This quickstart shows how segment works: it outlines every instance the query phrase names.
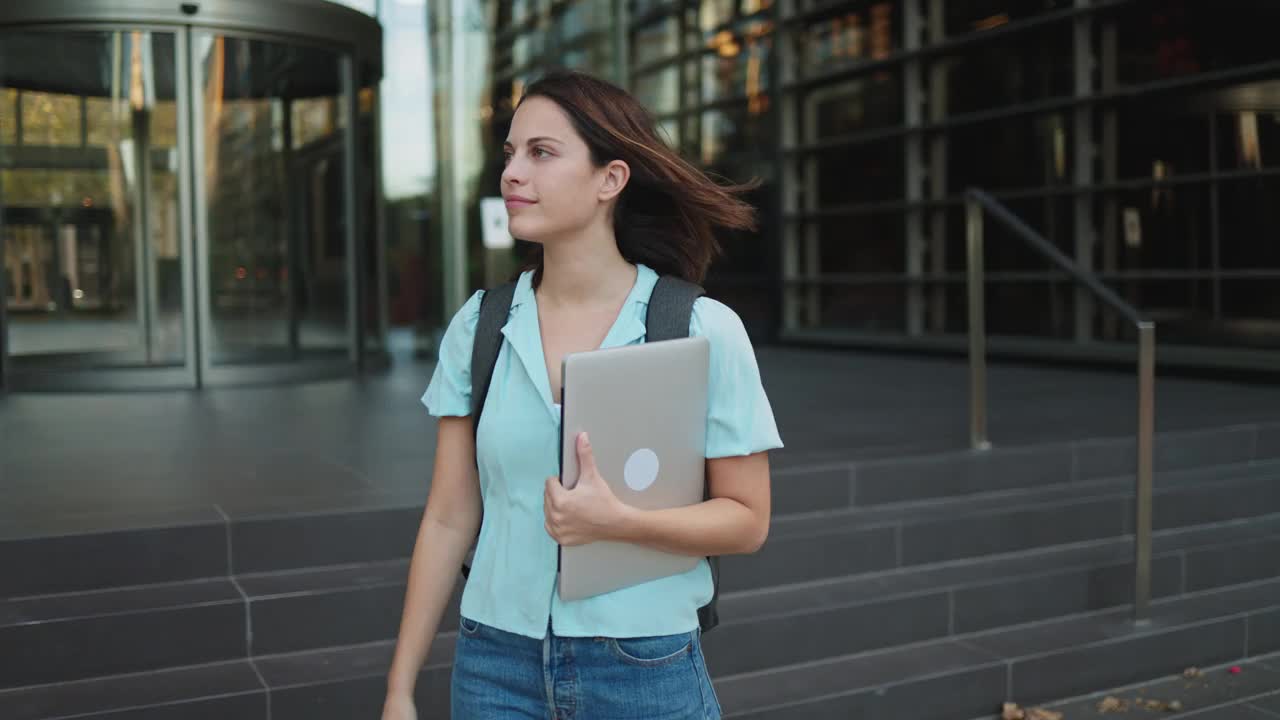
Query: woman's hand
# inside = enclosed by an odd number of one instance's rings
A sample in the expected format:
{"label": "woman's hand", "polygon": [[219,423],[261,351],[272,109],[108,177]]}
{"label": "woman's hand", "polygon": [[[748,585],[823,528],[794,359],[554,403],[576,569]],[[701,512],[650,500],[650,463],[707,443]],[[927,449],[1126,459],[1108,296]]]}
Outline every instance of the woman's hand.
{"label": "woman's hand", "polygon": [[410,695],[398,693],[389,693],[386,699],[382,715],[382,720],[417,720],[417,715],[413,700]]}
{"label": "woman's hand", "polygon": [[547,478],[544,496],[545,527],[549,535],[561,545],[573,546],[617,538],[625,519],[632,509],[616,497],[598,470],[586,432],[579,434],[576,444],[579,462],[579,478],[573,490],[565,489],[557,476]]}

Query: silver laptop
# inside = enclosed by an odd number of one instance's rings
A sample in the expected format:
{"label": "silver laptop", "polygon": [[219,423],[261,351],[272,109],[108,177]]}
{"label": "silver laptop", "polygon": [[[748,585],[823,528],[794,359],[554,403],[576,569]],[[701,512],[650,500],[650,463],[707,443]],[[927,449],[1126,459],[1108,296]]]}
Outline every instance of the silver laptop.
{"label": "silver laptop", "polygon": [[[566,355],[562,365],[561,479],[566,488],[575,487],[579,475],[575,438],[583,431],[588,432],[600,473],[623,503],[650,511],[699,503],[705,498],[705,445],[709,344],[705,337],[677,339]],[[576,600],[694,569],[699,559],[626,543],[600,542],[561,548],[559,590],[562,601]]]}

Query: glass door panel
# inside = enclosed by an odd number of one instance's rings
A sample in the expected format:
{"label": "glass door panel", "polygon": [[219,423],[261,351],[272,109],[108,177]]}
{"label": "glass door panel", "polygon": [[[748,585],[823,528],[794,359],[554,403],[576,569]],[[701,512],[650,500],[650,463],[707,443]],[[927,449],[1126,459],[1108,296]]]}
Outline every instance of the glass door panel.
{"label": "glass door panel", "polygon": [[0,202],[7,348],[14,371],[133,366],[182,365],[186,360],[182,230],[179,215],[176,61],[176,33],[139,30],[98,31],[11,30],[0,32],[0,115],[5,121],[0,137]]}
{"label": "glass door panel", "polygon": [[209,366],[297,362],[313,358],[347,359],[351,344],[347,228],[349,186],[345,179],[346,97],[342,80],[342,55],[334,50],[196,31],[193,38],[197,147],[197,210],[204,252],[205,347]]}

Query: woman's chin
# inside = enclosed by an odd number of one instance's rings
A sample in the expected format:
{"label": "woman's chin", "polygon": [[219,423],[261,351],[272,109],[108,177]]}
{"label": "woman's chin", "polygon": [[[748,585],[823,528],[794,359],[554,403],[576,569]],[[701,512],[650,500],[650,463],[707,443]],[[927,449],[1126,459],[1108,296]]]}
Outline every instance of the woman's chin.
{"label": "woman's chin", "polygon": [[508,229],[513,238],[527,242],[542,244],[543,240],[543,234],[538,232],[536,228],[529,228],[521,224],[510,223]]}

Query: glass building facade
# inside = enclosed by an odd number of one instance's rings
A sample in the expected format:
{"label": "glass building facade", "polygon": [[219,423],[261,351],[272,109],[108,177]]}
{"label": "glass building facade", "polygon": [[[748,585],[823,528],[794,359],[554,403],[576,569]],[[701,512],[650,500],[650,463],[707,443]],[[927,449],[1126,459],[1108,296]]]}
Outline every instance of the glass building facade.
{"label": "glass building facade", "polygon": [[[457,201],[472,216],[477,196],[497,193],[501,141],[522,88],[551,66],[581,68],[613,79],[631,90],[656,114],[672,145],[703,169],[736,180],[760,177],[761,232],[726,239],[727,254],[708,278],[708,290],[737,309],[756,338],[809,343],[962,349],[966,339],[964,191],[980,187],[1157,323],[1161,363],[1277,367],[1280,328],[1280,68],[1272,48],[1280,1],[1256,0],[489,0],[471,21],[484,71],[484,92],[458,112],[481,135],[485,156]],[[1102,359],[1132,357],[1132,331],[1015,236],[988,222],[986,260],[987,323],[995,351]],[[473,233],[465,238],[470,258],[500,264]]]}
{"label": "glass building facade", "polygon": [[[1280,64],[1271,48],[1280,0],[345,0],[214,0],[186,5],[49,0],[0,6],[0,386],[7,389],[200,385],[351,374],[409,347],[428,359],[449,317],[472,291],[509,277],[523,248],[487,244],[482,202],[498,195],[502,141],[522,90],[553,66],[587,70],[629,88],[654,112],[670,144],[706,171],[738,181],[763,181],[749,199],[760,211],[760,231],[723,237],[726,253],[706,279],[709,292],[736,309],[757,341],[953,350],[966,346],[965,190],[982,188],[1157,323],[1161,363],[1277,368],[1280,354]],[[986,224],[987,323],[993,351],[1056,357],[1130,359],[1133,331],[1013,235]]]}

